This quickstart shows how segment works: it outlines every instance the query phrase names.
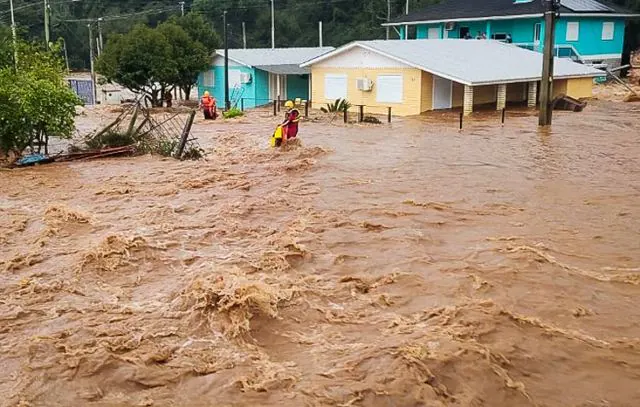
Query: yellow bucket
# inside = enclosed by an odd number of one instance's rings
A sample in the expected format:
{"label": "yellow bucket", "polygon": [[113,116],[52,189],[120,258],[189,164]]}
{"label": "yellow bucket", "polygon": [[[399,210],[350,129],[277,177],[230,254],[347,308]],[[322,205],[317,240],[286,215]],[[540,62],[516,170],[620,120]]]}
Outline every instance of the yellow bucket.
{"label": "yellow bucket", "polygon": [[282,125],[278,125],[270,140],[270,143],[271,147],[275,147],[278,139],[282,139],[283,135]]}

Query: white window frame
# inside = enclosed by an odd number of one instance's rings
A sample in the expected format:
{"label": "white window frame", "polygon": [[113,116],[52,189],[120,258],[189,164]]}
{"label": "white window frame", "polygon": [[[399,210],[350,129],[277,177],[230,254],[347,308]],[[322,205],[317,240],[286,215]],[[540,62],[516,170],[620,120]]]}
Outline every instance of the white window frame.
{"label": "white window frame", "polygon": [[[390,103],[399,104],[404,102],[404,76],[401,74],[389,74],[385,75],[378,75],[376,79],[376,103]],[[388,80],[393,78],[396,82],[399,78],[400,82],[399,94],[396,95],[396,97],[387,98],[383,92],[381,95],[381,90],[384,92],[386,84],[388,86]]]}
{"label": "white window frame", "polygon": [[575,42],[579,41],[580,24],[581,23],[573,21],[575,22],[567,22],[566,31],[566,41],[569,42]]}
{"label": "white window frame", "polygon": [[[534,37],[533,42],[535,45],[539,45],[541,41],[542,33],[542,24],[540,23],[535,23],[534,26]],[[536,37],[537,35],[537,39]]]}
{"label": "white window frame", "polygon": [[[339,99],[346,99],[348,94],[348,78],[347,74],[324,74],[324,95],[325,99],[333,101]],[[333,79],[337,79],[344,80],[344,93],[339,95],[337,94],[328,94],[327,91],[329,87],[327,85],[327,81]]]}
{"label": "white window frame", "polygon": [[215,72],[211,69],[204,72],[203,73],[203,82],[202,82],[204,87],[215,87]]}
{"label": "white window frame", "polygon": [[602,34],[601,39],[604,41],[610,41],[614,40],[615,34],[615,23],[613,22],[603,22],[602,25]]}

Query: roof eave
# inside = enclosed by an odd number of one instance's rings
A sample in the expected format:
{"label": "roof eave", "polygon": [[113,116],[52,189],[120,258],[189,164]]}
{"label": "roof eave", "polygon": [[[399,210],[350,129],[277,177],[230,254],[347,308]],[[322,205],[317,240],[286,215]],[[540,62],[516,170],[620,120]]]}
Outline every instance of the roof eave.
{"label": "roof eave", "polygon": [[[253,66],[242,61],[231,57],[230,55],[228,59],[236,63],[244,66],[248,68],[253,68]],[[221,57],[224,58],[224,52],[218,51],[216,49],[214,57],[214,59],[217,55],[217,57]]]}
{"label": "roof eave", "polygon": [[[531,77],[529,78],[522,78],[512,79],[504,81],[484,81],[474,82],[471,86],[488,86],[504,84],[509,84],[539,81],[541,80],[541,77]],[[606,73],[601,73],[603,74],[593,73],[578,75],[579,74],[571,75],[553,75],[554,80],[570,79],[591,78],[606,76]]]}
{"label": "roof eave", "polygon": [[[390,26],[416,25],[421,24],[432,24],[453,22],[485,21],[519,19],[540,18],[544,15],[541,13],[537,13],[533,14],[510,15],[502,16],[470,17],[462,18],[428,20],[404,21],[398,21],[381,24],[385,27]],[[640,18],[640,13],[560,13],[561,18],[563,16],[567,17],[571,16],[594,17],[628,18]]]}

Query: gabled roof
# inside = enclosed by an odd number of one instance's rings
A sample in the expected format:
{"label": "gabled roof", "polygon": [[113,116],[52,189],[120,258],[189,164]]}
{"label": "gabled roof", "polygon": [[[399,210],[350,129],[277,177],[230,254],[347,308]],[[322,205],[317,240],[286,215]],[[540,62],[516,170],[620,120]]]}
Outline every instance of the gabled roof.
{"label": "gabled roof", "polygon": [[[259,69],[278,74],[301,74],[309,72],[299,66],[304,62],[333,50],[333,47],[314,48],[273,48],[235,49],[229,49],[229,59],[238,64]],[[224,50],[216,50],[215,57],[224,57]]]}
{"label": "gabled roof", "polygon": [[[302,64],[303,67],[311,66],[354,48],[359,47],[413,67],[459,83],[473,86],[541,80],[542,53],[527,50],[513,45],[490,40],[471,40],[445,39],[443,40],[382,40],[353,42]],[[555,58],[554,78],[571,78],[605,76],[604,72],[585,65],[576,63],[568,59]]]}
{"label": "gabled roof", "polygon": [[[407,15],[400,16],[385,25],[400,25],[408,23],[419,23],[461,21],[479,19],[525,18],[542,16],[544,12],[544,7],[541,0],[522,1],[517,3],[513,0],[443,0],[437,3],[423,8]],[[628,17],[640,16],[628,10],[604,0],[561,0],[561,6],[560,11],[561,15],[573,14],[590,15],[612,15]]]}

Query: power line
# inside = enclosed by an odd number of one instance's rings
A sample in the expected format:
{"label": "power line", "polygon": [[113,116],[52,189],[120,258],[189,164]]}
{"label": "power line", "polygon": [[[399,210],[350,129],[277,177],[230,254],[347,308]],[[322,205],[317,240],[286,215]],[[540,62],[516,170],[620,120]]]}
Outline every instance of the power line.
{"label": "power line", "polygon": [[[104,21],[123,19],[138,16],[149,14],[158,14],[170,11],[176,11],[180,6],[174,6],[169,8],[159,9],[146,10],[132,13],[119,15],[105,16],[100,17]],[[83,19],[65,19],[60,21],[67,22],[80,22],[89,23],[97,21],[97,18],[87,18]]]}

